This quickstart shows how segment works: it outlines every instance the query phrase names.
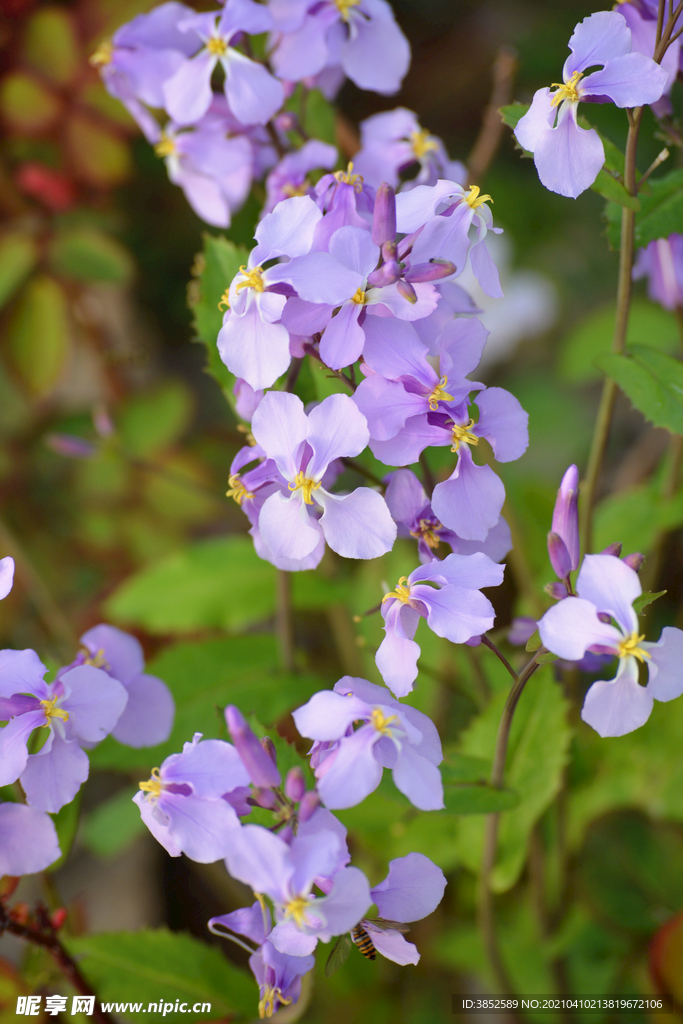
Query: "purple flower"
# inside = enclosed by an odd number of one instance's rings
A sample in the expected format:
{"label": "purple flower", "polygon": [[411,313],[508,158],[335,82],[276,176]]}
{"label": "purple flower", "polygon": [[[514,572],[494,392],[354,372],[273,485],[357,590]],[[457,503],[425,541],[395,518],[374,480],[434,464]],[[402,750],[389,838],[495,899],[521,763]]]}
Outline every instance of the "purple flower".
{"label": "purple flower", "polygon": [[410,49],[407,41],[395,22],[391,6],[383,0],[271,0],[269,7],[279,34],[274,36],[277,43],[271,57],[275,71],[283,79],[297,81],[316,75],[329,65],[340,65],[347,76],[360,88],[386,94],[396,93],[409,66]]}
{"label": "purple flower", "polygon": [[[345,845],[338,832],[326,829],[299,832],[289,844],[277,835],[260,826],[247,825],[237,829],[226,858],[226,866],[233,877],[251,886],[255,892],[268,896],[274,904],[276,925],[269,936],[269,941],[279,952],[295,956],[306,956],[313,952],[319,939],[325,942],[355,926],[372,903],[367,880],[359,869],[352,867],[339,867],[340,855]],[[324,879],[332,882],[325,896],[316,896],[311,890]]]}
{"label": "purple flower", "polygon": [[272,20],[267,8],[250,0],[228,0],[219,16],[214,13],[195,14],[179,22],[179,28],[193,40],[195,55],[190,60],[185,60],[164,85],[165,106],[172,119],[179,124],[189,124],[200,120],[212,102],[211,75],[219,62],[225,73],[224,91],[231,110],[243,125],[266,124],[282,105],[284,98],[282,86],[263,66],[247,57],[231,45],[234,38],[242,33],[261,33],[272,28]]}
{"label": "purple flower", "polygon": [[263,213],[271,212],[279,202],[290,197],[309,194],[313,187],[308,183],[307,176],[309,172],[320,168],[331,169],[335,164],[338,156],[336,147],[315,139],[311,139],[295,152],[286,154],[266,178],[266,201]]}
{"label": "purple flower", "polygon": [[385,498],[390,511],[399,528],[399,536],[412,536],[418,540],[418,553],[421,563],[426,564],[439,560],[438,550],[442,543],[448,544],[454,553],[466,555],[481,551],[494,561],[500,561],[509,551],[512,545],[510,529],[503,518],[490,530],[483,541],[465,541],[442,525],[434,514],[422,485],[411,470],[399,469],[392,474],[386,491]]}
{"label": "purple flower", "polygon": [[61,856],[61,852],[55,827],[49,815],[37,808],[15,803],[2,803],[0,807],[0,876],[19,876],[43,871]]}
{"label": "purple flower", "polygon": [[159,678],[146,674],[142,647],[136,638],[113,626],[101,624],[87,631],[80,639],[85,648],[68,668],[60,670],[59,678],[63,678],[64,673],[79,665],[86,664],[101,669],[124,686],[129,696],[126,705],[111,734],[120,742],[135,748],[154,746],[168,739],[173,725],[175,710],[173,698],[166,684]]}
{"label": "purple flower", "polygon": [[490,602],[480,591],[481,587],[498,586],[503,580],[504,568],[481,552],[469,555],[452,554],[443,559],[419,567],[406,577],[401,577],[395,590],[385,595],[382,602],[382,615],[385,621],[385,637],[377,652],[375,660],[385,682],[399,698],[411,691],[416,675],[420,646],[413,640],[420,617],[424,617],[433,632],[455,643],[463,643],[491,628],[496,614]]}
{"label": "purple flower", "polygon": [[[586,555],[576,583],[577,597],[567,597],[547,611],[539,623],[540,639],[550,651],[570,661],[579,661],[587,651],[599,654],[610,654],[619,657],[618,673],[612,681],[596,681],[587,692],[581,717],[603,737],[624,735],[642,726],[651,715],[654,699],[666,702],[683,694],[683,631],[666,626],[657,643],[647,642],[638,633],[638,617],[631,604],[643,592],[637,573],[623,561],[613,555]],[[639,685],[639,663],[647,665],[649,678],[646,686]]]}
{"label": "purple flower", "polygon": [[315,229],[323,214],[309,197],[295,197],[283,201],[259,223],[255,233],[257,244],[250,254],[248,262],[233,279],[228,292],[229,308],[218,336],[218,348],[221,359],[235,375],[245,380],[255,390],[270,387],[290,364],[290,342],[288,330],[279,323],[286,300],[285,295],[273,289],[287,278],[288,264],[277,263],[264,271],[264,263],[280,256],[296,257],[308,252],[311,246]]}
{"label": "purple flower", "polygon": [[645,247],[638,250],[633,270],[634,279],[647,277],[648,293],[651,299],[659,303],[666,309],[673,310],[683,306],[683,234],[672,234],[665,238],[660,238],[651,242]]}
{"label": "purple flower", "polygon": [[564,475],[557,496],[552,519],[552,528],[548,536],[548,551],[551,563],[560,580],[565,580],[571,571],[578,569],[580,553],[578,514],[578,493],[579,475],[576,465],[571,465]]}
{"label": "purple flower", "polygon": [[[605,160],[604,148],[597,131],[581,129],[576,122],[579,102],[604,102],[609,99],[619,107],[635,107],[659,100],[667,84],[667,72],[650,58],[632,50],[631,32],[624,17],[615,11],[600,11],[589,16],[577,25],[568,45],[572,52],[565,62],[562,78],[553,94],[547,87],[536,92],[529,110],[517,124],[515,135],[521,146],[533,154],[540,180],[547,189],[574,199],[593,184]],[[601,69],[585,75],[585,69],[601,65]]]}
{"label": "purple flower", "polygon": [[360,923],[369,936],[377,952],[400,965],[419,963],[420,955],[415,946],[405,940],[401,932],[388,926],[394,922],[401,924],[422,919],[434,911],[442,899],[446,884],[446,879],[442,870],[423,854],[412,852],[406,856],[390,861],[387,879],[371,890],[371,896],[381,915],[377,921],[363,919]]}
{"label": "purple flower", "polygon": [[279,786],[281,782],[281,776],[273,759],[260,742],[236,706],[231,705],[225,708],[226,722],[236,750],[251,782],[259,787],[270,788]]}
{"label": "purple flower", "polygon": [[[456,265],[456,277],[463,272],[469,258],[472,270],[483,290],[494,299],[502,297],[499,274],[485,244],[487,232],[501,233],[502,229],[492,227],[492,215],[487,203],[492,201],[489,195],[480,195],[479,187],[471,185],[468,191],[455,181],[439,180],[434,186],[422,185],[397,195],[397,229],[408,234],[416,233],[410,259],[417,263],[425,262],[435,257],[449,260]],[[470,230],[474,226],[477,240],[470,239]]]}
{"label": "purple flower", "polygon": [[[80,665],[65,672],[50,686],[42,680],[47,670],[33,650],[2,650],[0,654],[0,720],[8,720],[8,724],[0,731],[0,785],[8,785],[19,779],[30,805],[53,814],[71,800],[88,776],[89,761],[80,743],[91,744],[99,742],[114,728],[126,705],[128,697],[124,686],[101,670],[90,665]],[[38,753],[29,755],[27,745],[34,728],[48,728],[47,739]]]}
{"label": "purple flower", "polygon": [[420,127],[417,117],[412,111],[400,107],[395,110],[379,113],[361,122],[361,150],[354,155],[354,166],[368,184],[377,188],[385,181],[396,189],[400,183],[400,175],[416,164],[419,168],[417,176],[404,184],[404,190],[421,184],[434,185],[439,178],[452,180],[464,185],[467,178],[466,168],[459,161],[450,161],[441,140]]}
{"label": "purple flower", "polygon": [[[274,460],[291,493],[288,498],[278,491],[266,499],[259,516],[259,530],[265,544],[275,557],[303,559],[319,547],[322,538],[341,556],[351,558],[373,558],[390,551],[396,536],[396,528],[382,495],[363,486],[346,495],[331,494],[321,485],[329,464],[340,457],[358,455],[366,447],[369,435],[365,419],[349,397],[339,394],[329,396],[306,416],[302,401],[292,394],[270,391],[264,398],[254,415],[252,425],[254,436],[267,456]],[[320,521],[312,515],[314,503],[322,509]]]}
{"label": "purple flower", "polygon": [[[657,7],[651,12],[645,2],[640,11],[634,3],[627,2],[620,6],[619,12],[626,21],[631,33],[631,50],[653,59],[657,40]],[[668,75],[661,99],[652,104],[656,116],[665,116],[672,113],[671,103],[668,97],[678,74],[681,49],[680,39],[675,39],[669,45],[659,63]]]}
{"label": "purple flower", "polygon": [[13,586],[15,567],[15,563],[13,557],[6,556],[0,560],[0,601],[8,596]]}
{"label": "purple flower", "polygon": [[210,863],[225,857],[235,834],[240,830],[239,820],[226,796],[238,788],[249,785],[250,777],[234,746],[219,740],[201,740],[201,733],[196,733],[191,743],[185,743],[181,754],[174,754],[165,759],[160,768],[153,769],[149,780],[140,784],[140,791],[133,798],[149,830],[170,855],[176,857],[183,853],[199,863]]}
{"label": "purple flower", "polygon": [[[414,805],[423,810],[435,810],[443,807],[443,788],[438,765],[442,759],[441,745],[436,727],[427,716],[393,699],[386,689],[361,679],[345,676],[335,685],[334,691],[319,691],[305,705],[292,713],[300,735],[316,740],[313,750],[318,791],[324,804],[334,810],[355,806],[378,787],[385,766],[393,770],[393,783]],[[362,723],[355,733],[352,725]]]}

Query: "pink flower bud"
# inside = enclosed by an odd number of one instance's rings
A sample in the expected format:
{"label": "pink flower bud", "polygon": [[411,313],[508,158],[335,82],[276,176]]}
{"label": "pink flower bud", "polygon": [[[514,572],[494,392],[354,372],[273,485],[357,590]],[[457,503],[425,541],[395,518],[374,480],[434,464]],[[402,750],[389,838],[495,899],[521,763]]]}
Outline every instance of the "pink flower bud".
{"label": "pink flower bud", "polygon": [[578,515],[578,489],[579,475],[576,465],[571,465],[565,473],[558,491],[552,521],[552,532],[561,538],[568,554],[570,570],[574,570],[579,566],[580,550]]}
{"label": "pink flower bud", "polygon": [[563,540],[558,533],[551,531],[547,537],[547,546],[550,562],[559,579],[566,579],[572,568],[569,552]]}
{"label": "pink flower bud", "polygon": [[300,804],[298,817],[301,824],[309,819],[320,804],[320,798],[316,791],[312,790],[305,793]]}
{"label": "pink flower bud", "polygon": [[643,554],[636,552],[624,557],[623,561],[638,573],[645,560],[645,556]]}
{"label": "pink flower bud", "polygon": [[239,755],[253,783],[258,786],[268,788],[280,785],[281,777],[273,758],[265,749],[251,729],[238,708],[231,705],[226,708],[225,713],[226,721],[231,737]]}
{"label": "pink flower bud", "polygon": [[373,213],[372,240],[375,244],[381,246],[384,242],[395,240],[396,230],[396,203],[394,189],[385,182],[377,189]]}
{"label": "pink flower bud", "polygon": [[284,790],[286,797],[294,802],[299,802],[302,798],[306,790],[306,780],[302,769],[298,767],[291,768],[286,777]]}

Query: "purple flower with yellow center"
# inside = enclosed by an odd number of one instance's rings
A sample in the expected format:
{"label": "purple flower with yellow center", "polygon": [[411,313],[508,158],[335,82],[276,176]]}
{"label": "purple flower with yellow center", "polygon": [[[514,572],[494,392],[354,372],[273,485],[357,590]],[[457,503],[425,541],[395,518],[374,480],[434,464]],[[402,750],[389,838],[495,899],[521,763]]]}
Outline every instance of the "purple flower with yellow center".
{"label": "purple flower with yellow center", "polygon": [[378,113],[361,122],[361,150],[354,155],[354,164],[357,170],[371,186],[378,187],[385,181],[396,189],[400,183],[400,175],[416,164],[420,167],[417,176],[404,184],[404,190],[423,184],[434,185],[439,178],[452,180],[464,184],[468,173],[462,163],[450,160],[441,139],[431,135],[419,125],[416,114],[405,108],[398,108],[392,111]]}
{"label": "purple flower with yellow center", "polygon": [[[374,558],[390,550],[396,537],[396,528],[382,495],[365,486],[345,495],[330,494],[322,485],[328,466],[336,459],[360,454],[367,445],[369,435],[365,418],[347,395],[336,394],[328,397],[307,415],[300,399],[292,394],[272,391],[267,393],[254,414],[252,425],[254,437],[266,455],[274,461],[287,484],[289,497],[278,491],[266,499],[259,516],[259,530],[265,544],[275,557],[303,559],[313,552],[323,538],[334,551],[346,558]],[[320,520],[314,514],[314,504],[323,510]]]}
{"label": "purple flower with yellow center", "polygon": [[[581,717],[603,737],[624,735],[642,726],[650,716],[655,700],[669,701],[683,694],[683,631],[672,627],[665,627],[658,642],[647,642],[638,631],[638,617],[631,604],[643,593],[638,574],[622,560],[612,555],[599,554],[585,556],[576,583],[577,596],[566,597],[545,613],[538,626],[542,642],[550,651],[569,661],[578,661],[589,651],[599,654],[610,654],[619,658],[617,674],[613,680],[594,682],[586,695]],[[648,681],[646,686],[639,685],[639,665],[647,665]]]}
{"label": "purple flower with yellow center", "polygon": [[250,784],[250,776],[233,745],[219,740],[203,740],[198,732],[190,743],[185,743],[182,753],[169,756],[160,767],[153,769],[150,779],[139,784],[139,791],[133,799],[138,806],[143,820],[152,834],[171,856],[177,857],[182,853],[200,863],[211,863],[226,856],[234,834],[241,827],[237,815],[227,798],[233,791]]}
{"label": "purple flower with yellow center", "polygon": [[491,628],[495,617],[493,606],[480,591],[482,587],[497,586],[502,582],[505,567],[494,562],[485,554],[480,552],[469,555],[453,554],[419,567],[408,576],[401,577],[396,588],[384,596],[381,608],[386,636],[376,654],[376,664],[385,682],[398,697],[403,697],[412,690],[417,673],[417,661],[421,647],[413,640],[420,617],[425,618],[430,629],[437,635],[456,643],[463,643]]}
{"label": "purple flower with yellow center", "polygon": [[284,98],[282,85],[267,70],[263,65],[247,57],[232,45],[235,38],[243,33],[258,33],[269,31],[272,26],[272,19],[266,7],[251,0],[228,0],[219,16],[212,12],[197,14],[180,21],[178,27],[194,41],[194,56],[182,63],[178,69],[164,84],[165,105],[171,118],[179,124],[189,124],[199,121],[209,108],[213,97],[211,78],[214,70],[220,62],[225,73],[224,91],[231,110],[243,125],[266,124],[282,105]]}
{"label": "purple flower with yellow center", "polygon": [[255,390],[269,387],[286,371],[291,361],[289,331],[279,322],[286,302],[286,295],[275,289],[288,279],[288,264],[279,262],[266,269],[264,265],[269,261],[282,256],[296,257],[307,253],[311,246],[315,229],[323,215],[311,198],[304,196],[284,200],[260,222],[255,233],[257,244],[250,254],[247,264],[241,267],[221,301],[229,306],[217,341],[220,357],[231,372],[244,380]]}
{"label": "purple flower with yellow center", "polygon": [[360,88],[386,94],[397,92],[410,63],[410,49],[407,41],[395,21],[391,6],[384,0],[271,0],[269,6],[278,34],[274,36],[276,45],[270,59],[278,76],[286,80],[297,81],[316,75],[329,65],[340,65],[347,76]]}
{"label": "purple flower with yellow center", "polygon": [[333,810],[355,806],[378,787],[385,767],[392,770],[394,784],[420,810],[435,810],[443,807],[443,787],[438,765],[442,759],[441,745],[436,727],[427,716],[393,699],[388,690],[362,679],[345,676],[337,683],[332,691],[320,691],[306,704],[292,713],[299,734],[316,741],[312,752],[321,744],[332,744],[324,749],[324,756],[316,761],[317,789],[324,804]]}
{"label": "purple flower with yellow center", "polygon": [[[604,163],[605,157],[603,144],[597,132],[580,128],[576,122],[579,102],[603,102],[610,99],[617,107],[632,108],[659,101],[667,85],[667,71],[644,54],[632,51],[631,32],[624,17],[616,11],[600,11],[589,16],[577,25],[568,45],[571,52],[563,67],[562,82],[536,92],[529,110],[520,120],[515,129],[515,136],[522,147],[533,154],[540,180],[547,189],[574,199],[592,185]],[[599,70],[586,74],[586,69],[601,65]]]}
{"label": "purple flower with yellow center", "polygon": [[[251,886],[255,893],[267,897],[273,902],[276,924],[268,937],[269,942],[281,953],[302,957],[311,954],[319,941],[328,942],[332,937],[348,931],[357,924],[371,905],[369,885],[363,873],[355,867],[339,867],[341,849],[344,844],[337,831],[322,829],[295,835],[289,844],[279,836],[261,826],[248,825],[237,828],[226,857],[226,867],[233,877]],[[313,893],[315,885],[327,881],[325,896]]]}
{"label": "purple flower with yellow center", "polygon": [[286,154],[271,171],[266,180],[266,201],[263,212],[268,213],[281,201],[294,196],[307,195],[313,191],[313,187],[309,182],[307,176],[309,172],[322,168],[329,170],[335,165],[338,155],[336,147],[315,139],[311,139],[293,153]]}
{"label": "purple flower with yellow center", "polygon": [[[81,744],[91,745],[99,742],[115,727],[129,699],[125,687],[101,669],[83,664],[63,672],[51,686],[43,678],[47,670],[33,650],[2,650],[0,654],[0,719],[9,722],[0,732],[0,785],[8,785],[19,779],[29,804],[41,810],[54,813],[71,800],[88,776],[90,762]],[[34,729],[47,728],[45,743],[37,753],[29,754],[27,745]]]}
{"label": "purple flower with yellow center", "polygon": [[[503,229],[493,227],[492,215],[487,203],[493,201],[490,195],[481,195],[479,186],[470,186],[467,190],[457,182],[439,179],[434,186],[422,185],[396,195],[398,231],[408,234],[417,233],[412,246],[411,260],[417,264],[436,258],[450,260],[456,267],[454,278],[462,274],[469,259],[472,270],[483,290],[494,299],[502,296],[498,271],[488,251],[485,241],[488,230],[499,234]],[[476,233],[476,239],[469,238],[471,227]]]}

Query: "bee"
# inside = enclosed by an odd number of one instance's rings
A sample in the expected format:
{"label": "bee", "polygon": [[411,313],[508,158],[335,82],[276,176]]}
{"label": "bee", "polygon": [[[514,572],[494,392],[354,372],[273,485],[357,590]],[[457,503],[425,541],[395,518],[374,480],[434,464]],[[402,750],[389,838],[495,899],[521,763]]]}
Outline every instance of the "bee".
{"label": "bee", "polygon": [[375,960],[377,956],[377,952],[368,934],[360,924],[354,927],[351,933],[352,939],[363,956],[370,960]]}

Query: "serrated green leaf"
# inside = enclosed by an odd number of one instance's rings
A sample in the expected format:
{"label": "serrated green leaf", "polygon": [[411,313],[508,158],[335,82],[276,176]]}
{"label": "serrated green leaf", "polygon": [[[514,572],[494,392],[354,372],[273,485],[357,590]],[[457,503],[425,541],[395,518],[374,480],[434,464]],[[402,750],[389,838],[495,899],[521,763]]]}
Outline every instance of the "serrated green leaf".
{"label": "serrated green leaf", "polygon": [[541,640],[540,635],[537,629],[532,635],[527,642],[525,646],[525,650],[530,653],[537,651],[541,646]]}
{"label": "serrated green leaf", "polygon": [[622,183],[615,178],[606,170],[602,169],[591,186],[592,190],[596,192],[608,200],[617,204],[621,207],[625,207],[637,213],[641,208],[641,204],[638,198],[629,194]]}
{"label": "serrated green leaf", "polygon": [[667,593],[667,590],[663,590],[659,592],[644,591],[633,603],[633,607],[637,614],[639,614],[646,607]]}
{"label": "serrated green leaf", "polygon": [[[675,170],[660,178],[648,180],[646,189],[639,193],[640,211],[636,214],[634,236],[635,247],[641,247],[658,238],[666,237],[675,232],[683,232],[683,170]],[[607,236],[612,248],[618,250],[620,246],[621,222],[621,209],[608,202],[605,212],[608,223]]]}
{"label": "serrated green leaf", "polygon": [[[144,1010],[125,1014],[128,1019],[150,1022],[164,1021],[163,1003],[175,1005],[176,1000],[189,1005],[182,1015],[184,1020],[201,1020],[226,1018],[235,1015],[254,1016],[259,993],[251,977],[231,964],[217,949],[183,933],[173,933],[165,929],[147,929],[131,933],[114,933],[75,938],[63,937],[64,944],[96,991],[101,1001],[131,1002],[142,1003]],[[193,1005],[210,1003],[210,1010],[202,1009],[192,1010]],[[162,1009],[155,1011],[148,1008],[149,1003],[160,1005]]]}
{"label": "serrated green leaf", "polygon": [[498,111],[504,124],[510,128],[514,129],[519,121],[529,110],[529,104],[525,104],[518,102],[500,107]]}
{"label": "serrated green leaf", "polygon": [[597,364],[613,378],[632,403],[654,426],[663,427],[674,433],[683,434],[683,364],[671,357],[646,346],[637,345],[632,347],[629,354],[610,354],[601,356]]}
{"label": "serrated green leaf", "polygon": [[0,239],[0,308],[9,299],[37,263],[38,256],[38,248],[34,240],[30,235],[18,231],[5,233]]}
{"label": "serrated green leaf", "polygon": [[499,789],[486,785],[444,785],[444,801],[446,810],[450,813],[459,815],[482,814],[504,811],[516,806],[519,802],[519,797],[517,793],[509,789]]}
{"label": "serrated green leaf", "polygon": [[332,977],[345,963],[350,953],[353,943],[350,934],[346,933],[339,937],[334,945],[325,965],[325,976],[328,978]]}
{"label": "serrated green leaf", "polygon": [[458,753],[449,751],[445,752],[445,756],[440,768],[444,784],[474,782],[486,782],[491,772],[491,762],[481,758],[468,756]]}
{"label": "serrated green leaf", "polygon": [[146,827],[142,819],[138,808],[132,799],[136,792],[134,788],[127,787],[99,806],[86,817],[81,833],[82,841],[92,852],[101,857],[111,857],[121,852],[139,835],[145,831]]}

